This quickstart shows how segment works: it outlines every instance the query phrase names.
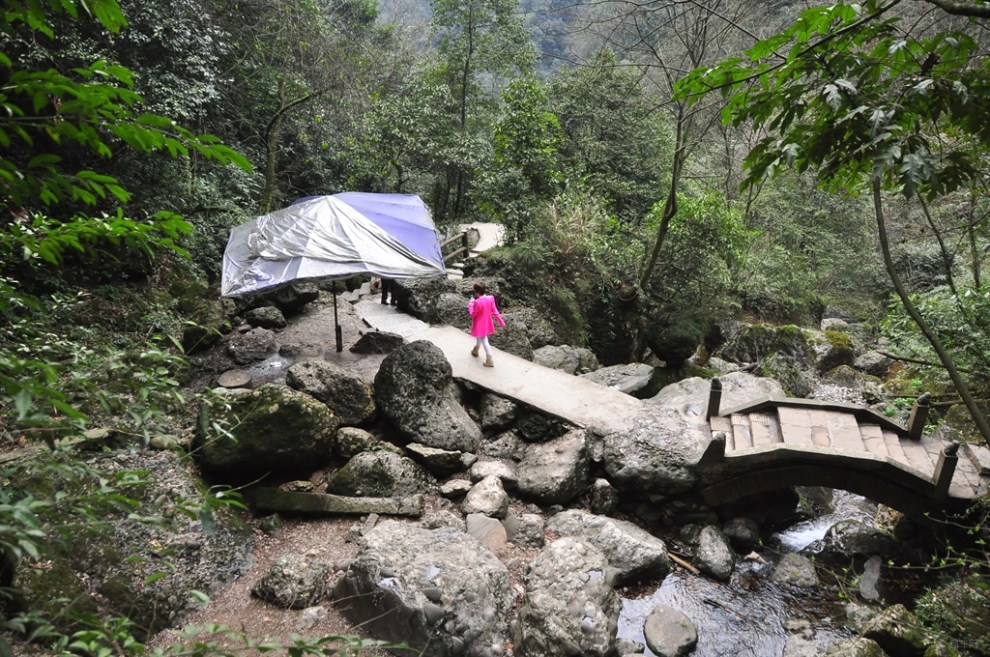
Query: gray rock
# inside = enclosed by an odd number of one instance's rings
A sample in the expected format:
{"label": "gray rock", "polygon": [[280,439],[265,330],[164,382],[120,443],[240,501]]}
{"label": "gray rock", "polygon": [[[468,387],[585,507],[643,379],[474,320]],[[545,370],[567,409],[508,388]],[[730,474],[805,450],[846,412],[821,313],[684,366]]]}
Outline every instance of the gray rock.
{"label": "gray rock", "polygon": [[349,349],[352,353],[361,354],[388,354],[402,346],[404,343],[404,339],[401,335],[394,333],[382,331],[364,332],[354,345]]}
{"label": "gray rock", "polygon": [[509,498],[504,489],[501,480],[496,475],[489,475],[476,484],[468,493],[462,505],[462,510],[466,515],[475,514],[481,514],[496,518],[504,518],[507,512],[509,504]]}
{"label": "gray rock", "polygon": [[698,634],[693,622],[681,611],[659,604],[649,615],[644,624],[644,636],[647,645],[657,657],[682,657],[694,651],[698,641]]}
{"label": "gray rock", "polygon": [[296,554],[286,554],[279,557],[268,572],[252,588],[252,595],[282,608],[303,609],[317,604],[327,597],[328,591],[327,579],[331,571],[330,564],[316,559]]}
{"label": "gray rock", "polygon": [[893,361],[891,358],[876,351],[867,351],[856,358],[852,366],[868,375],[877,377],[881,379],[885,379],[889,373]]}
{"label": "gray rock", "polygon": [[825,551],[832,554],[838,554],[851,556],[858,555],[888,555],[897,553],[898,545],[893,536],[874,526],[855,519],[847,519],[838,522],[831,526],[827,531],[823,541]]}
{"label": "gray rock", "polygon": [[443,449],[473,453],[477,452],[481,436],[480,428],[469,416],[459,402],[453,382],[451,368],[440,349],[428,341],[421,340],[405,345],[385,357],[375,378],[375,397],[379,410],[407,440]]}
{"label": "gray rock", "polygon": [[232,333],[226,345],[227,352],[237,364],[244,365],[263,360],[276,351],[276,341],[274,333],[268,329],[260,328],[253,328],[245,333]]}
{"label": "gray rock", "polygon": [[779,326],[764,324],[745,324],[734,334],[722,348],[719,355],[726,360],[751,363],[761,362],[773,354],[780,354],[801,369],[805,369],[813,358],[813,351],[809,339],[812,332],[793,325]]}
{"label": "gray rock", "polygon": [[660,579],[670,570],[670,562],[665,543],[645,530],[630,522],[591,514],[577,510],[568,510],[553,515],[547,523],[547,528],[564,536],[577,536],[601,550],[611,567],[615,569],[617,582],[633,580],[641,576]]}
{"label": "gray rock", "polygon": [[543,517],[538,514],[527,513],[519,515],[509,513],[503,522],[510,541],[521,547],[544,547],[545,523]]}
{"label": "gray rock", "polygon": [[521,460],[525,456],[527,445],[512,431],[507,431],[499,434],[493,438],[489,439],[483,439],[479,448],[480,454],[484,456],[499,459],[511,459],[517,461]]}
{"label": "gray rock", "polygon": [[616,431],[603,436],[599,447],[595,448],[595,460],[600,461],[610,481],[620,490],[634,490],[641,494],[645,493],[671,495],[691,490],[698,478],[694,467],[711,436],[707,423],[700,422],[698,418],[685,415],[677,408],[662,406],[643,413],[633,420],[634,428],[628,431]]}
{"label": "gray rock", "polygon": [[286,372],[286,384],[290,387],[305,393],[327,404],[339,418],[342,424],[352,426],[364,424],[374,419],[376,410],[371,386],[360,377],[337,365],[323,360],[304,360],[291,365]]}
{"label": "gray rock", "polygon": [[580,365],[580,358],[575,347],[564,345],[548,345],[533,351],[533,362],[548,368],[554,369],[571,374],[576,374]]}
{"label": "gray rock", "polygon": [[514,600],[506,567],[474,537],[453,529],[424,529],[385,520],[363,538],[365,545],[333,589],[334,604],[350,622],[362,628],[378,639],[407,645],[436,657],[506,654],[509,648],[509,616]]}
{"label": "gray rock", "polygon": [[341,468],[332,475],[328,482],[328,491],[339,495],[365,497],[401,497],[434,490],[438,487],[435,479],[409,458],[389,451],[370,451],[359,453],[353,457]]}
{"label": "gray rock", "polygon": [[466,532],[475,538],[483,545],[497,555],[503,554],[507,547],[507,532],[500,521],[488,515],[473,513],[466,516]]}
{"label": "gray rock", "polygon": [[469,476],[472,482],[478,482],[490,476],[497,476],[506,486],[513,487],[517,484],[518,477],[516,469],[512,464],[502,461],[482,460],[478,460],[469,468]]}
{"label": "gray rock", "polygon": [[[241,478],[273,471],[309,472],[330,460],[340,422],[327,406],[312,397],[281,384],[266,384],[256,389],[215,389],[214,394],[221,403],[202,407],[199,428],[194,444],[194,457],[204,470],[229,473]],[[228,433],[218,434],[204,432],[202,428],[211,426],[214,421],[226,427]]]}
{"label": "gray rock", "polygon": [[473,485],[469,480],[461,479],[452,479],[441,484],[439,491],[442,496],[448,499],[461,499],[472,489]]}
{"label": "gray rock", "polygon": [[[433,324],[443,323],[437,308],[439,300],[445,295],[456,291],[456,284],[443,276],[427,278],[396,280],[398,306],[400,310],[428,323]],[[466,316],[467,297],[465,296],[461,309]]]}
{"label": "gray rock", "polygon": [[613,513],[618,506],[619,498],[618,492],[607,479],[601,478],[597,478],[592,483],[589,493],[589,507],[592,512],[599,515],[609,515]]}
{"label": "gray rock", "polygon": [[280,329],[287,327],[287,322],[282,312],[277,308],[270,306],[264,306],[248,310],[244,316],[245,320],[254,327],[270,329]]}
{"label": "gray rock", "polygon": [[760,540],[760,531],[759,526],[753,518],[742,516],[737,516],[724,523],[722,527],[722,531],[728,538],[733,548],[740,553],[744,553],[748,552],[758,545]]}
{"label": "gray rock", "polygon": [[632,363],[605,367],[583,375],[581,377],[595,382],[603,386],[617,390],[638,398],[642,398],[650,391],[655,371],[654,367],[645,363]]}
{"label": "gray rock", "polygon": [[405,446],[407,452],[413,460],[422,465],[425,469],[438,478],[443,478],[464,470],[463,453],[458,451],[445,450],[415,443],[410,443]]}
{"label": "gray rock", "polygon": [[815,588],[819,587],[819,580],[813,562],[807,557],[794,553],[789,553],[784,555],[774,567],[771,576],[771,581],[783,587],[795,589],[804,589]]}
{"label": "gray rock", "polygon": [[518,407],[516,403],[508,399],[492,393],[483,393],[480,404],[480,419],[481,427],[486,431],[498,431],[511,426],[518,416]]}
{"label": "gray rock", "polygon": [[915,616],[903,604],[897,604],[883,610],[868,622],[863,630],[862,637],[875,641],[883,651],[894,657],[904,657],[921,655],[925,653],[927,632]]}
{"label": "gray rock", "polygon": [[736,556],[732,550],[727,537],[716,527],[707,524],[699,533],[694,553],[694,565],[702,572],[724,582],[730,578],[734,570]]}
{"label": "gray rock", "polygon": [[342,427],[337,431],[336,450],[336,454],[342,458],[348,459],[378,443],[378,441],[369,431],[355,427]]}
{"label": "gray rock", "polygon": [[881,556],[875,555],[867,560],[864,565],[864,570],[858,579],[858,587],[861,595],[864,600],[875,602],[880,600],[881,597],[877,587],[880,577],[882,561]]}
{"label": "gray rock", "polygon": [[846,320],[836,317],[826,317],[822,319],[819,327],[821,331],[833,331],[848,332],[850,325]]}
{"label": "gray rock", "polygon": [[525,457],[519,464],[517,487],[519,494],[543,504],[563,504],[580,495],[588,486],[589,464],[584,430],[574,430],[559,438],[547,443],[531,445]]}
{"label": "gray rock", "polygon": [[515,645],[520,655],[528,657],[562,657],[576,655],[587,657],[603,657],[610,654],[616,634],[621,602],[615,593],[606,557],[594,546],[576,537],[563,537],[546,546],[527,568],[525,584],[526,588],[517,626]]}
{"label": "gray rock", "polygon": [[524,330],[520,326],[507,322],[507,326],[497,328],[496,333],[489,337],[490,344],[495,348],[506,352],[527,360],[532,360],[533,356],[533,348]]}
{"label": "gray rock", "polygon": [[302,311],[305,306],[319,298],[320,290],[315,283],[308,281],[294,283],[257,297],[257,304],[272,304],[279,309],[287,316],[294,315]]}
{"label": "gray rock", "polygon": [[819,657],[821,653],[818,646],[813,640],[797,635],[789,635],[786,641],[781,657]]}
{"label": "gray rock", "polygon": [[[733,372],[719,378],[722,388],[720,409],[728,409],[769,396],[784,397],[784,390],[777,381],[743,372]],[[711,384],[711,380],[698,377],[691,377],[665,387],[649,400],[653,404],[678,408],[686,415],[692,417],[700,417],[706,412]]]}
{"label": "gray rock", "polygon": [[509,324],[519,328],[526,336],[534,350],[549,345],[554,345],[559,343],[558,335],[550,323],[535,309],[523,306],[513,306],[508,310],[502,312],[503,319]]}

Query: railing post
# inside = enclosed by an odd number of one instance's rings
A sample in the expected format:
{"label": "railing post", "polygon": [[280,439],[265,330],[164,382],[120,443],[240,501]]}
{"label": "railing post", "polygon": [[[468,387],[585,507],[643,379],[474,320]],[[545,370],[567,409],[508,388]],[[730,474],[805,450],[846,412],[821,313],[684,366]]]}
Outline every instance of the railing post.
{"label": "railing post", "polygon": [[723,432],[715,432],[699,461],[699,465],[708,465],[723,460],[725,456],[726,442],[726,434]]}
{"label": "railing post", "polygon": [[711,379],[711,385],[706,415],[709,419],[719,414],[720,401],[722,388],[720,379],[716,377]]}
{"label": "railing post", "polygon": [[927,421],[927,418],[930,407],[931,393],[927,392],[918,397],[912,409],[908,422],[908,438],[914,440],[920,439]]}
{"label": "railing post", "polygon": [[469,246],[468,231],[466,230],[461,233],[461,244],[465,254],[464,258],[467,258],[469,254]]}
{"label": "railing post", "polygon": [[958,450],[961,445],[957,442],[952,442],[944,448],[940,452],[933,476],[933,482],[935,486],[935,495],[937,499],[943,499],[947,497],[952,478],[958,461]]}

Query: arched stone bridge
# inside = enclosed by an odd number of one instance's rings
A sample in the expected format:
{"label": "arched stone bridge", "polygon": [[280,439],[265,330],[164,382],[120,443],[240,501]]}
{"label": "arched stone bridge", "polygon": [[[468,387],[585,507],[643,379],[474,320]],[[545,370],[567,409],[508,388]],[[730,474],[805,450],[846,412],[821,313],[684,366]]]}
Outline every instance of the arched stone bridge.
{"label": "arched stone bridge", "polygon": [[914,516],[963,508],[986,493],[990,465],[986,461],[987,448],[963,445],[923,435],[929,397],[918,398],[906,428],[866,408],[855,405],[786,398],[765,398],[724,410],[719,409],[720,385],[714,378],[707,413],[713,437],[698,465],[702,481],[702,495],[708,504],[719,505],[757,493],[795,486],[824,486],[854,492]]}

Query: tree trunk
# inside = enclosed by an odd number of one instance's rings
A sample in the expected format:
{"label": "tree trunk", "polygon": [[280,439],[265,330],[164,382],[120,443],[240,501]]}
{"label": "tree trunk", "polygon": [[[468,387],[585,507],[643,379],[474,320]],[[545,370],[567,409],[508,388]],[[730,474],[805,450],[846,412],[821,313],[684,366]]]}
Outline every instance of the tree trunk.
{"label": "tree trunk", "polygon": [[939,338],[911,300],[907,290],[895,269],[890,250],[885,224],[881,194],[881,182],[879,178],[873,177],[872,188],[875,216],[877,222],[879,239],[885,268],[899,298],[908,314],[933,348],[942,366],[946,369],[955,388],[985,442],[990,446],[990,427],[984,414],[977,404],[960,372]]}

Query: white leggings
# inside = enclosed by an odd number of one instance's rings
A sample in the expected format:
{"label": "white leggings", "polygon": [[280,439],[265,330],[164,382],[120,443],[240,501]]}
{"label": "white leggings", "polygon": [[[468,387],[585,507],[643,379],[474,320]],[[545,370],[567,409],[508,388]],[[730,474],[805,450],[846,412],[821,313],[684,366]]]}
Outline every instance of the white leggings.
{"label": "white leggings", "polygon": [[491,357],[491,349],[487,335],[486,336],[476,338],[476,346],[482,347],[486,356]]}

